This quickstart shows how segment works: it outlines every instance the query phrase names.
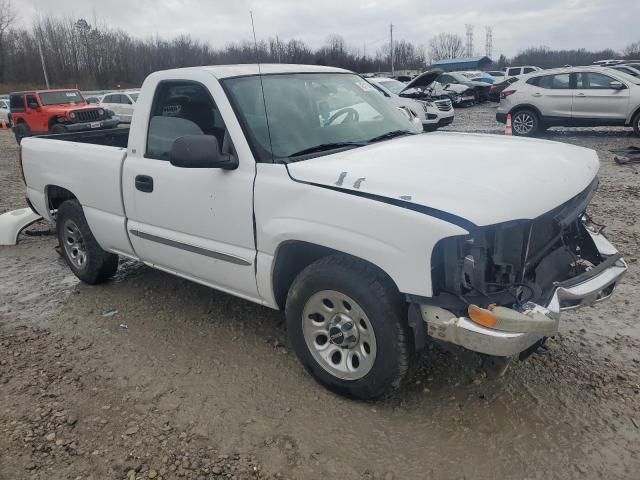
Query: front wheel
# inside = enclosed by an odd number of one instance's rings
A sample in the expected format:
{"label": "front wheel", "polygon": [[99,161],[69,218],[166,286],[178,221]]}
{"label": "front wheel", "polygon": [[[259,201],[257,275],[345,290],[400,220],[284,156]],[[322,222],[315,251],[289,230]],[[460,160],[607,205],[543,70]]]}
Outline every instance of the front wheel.
{"label": "front wheel", "polygon": [[371,266],[356,259],[339,256],[330,256],[315,262],[302,271],[295,280],[289,292],[285,309],[289,339],[302,365],[320,384],[341,395],[362,400],[374,399],[388,394],[400,385],[407,371],[412,352],[411,336],[406,319],[406,307],[395,287],[388,278]]}
{"label": "front wheel", "polygon": [[67,133],[67,129],[64,125],[58,124],[54,124],[56,125],[53,125],[50,131],[53,134],[62,134]]}
{"label": "front wheel", "polygon": [[67,200],[59,206],[57,214],[57,234],[61,252],[63,257],[75,275],[81,280],[90,284],[98,284],[105,281],[116,273],[118,265],[118,256],[102,249],[93,235],[86,220],[81,206],[77,200]]}
{"label": "front wheel", "polygon": [[633,126],[634,132],[636,136],[640,137],[640,112],[638,112],[634,117],[633,122]]}
{"label": "front wheel", "polygon": [[512,116],[512,127],[514,135],[527,137],[535,135],[539,131],[540,123],[537,114],[531,110],[522,109],[515,112]]}

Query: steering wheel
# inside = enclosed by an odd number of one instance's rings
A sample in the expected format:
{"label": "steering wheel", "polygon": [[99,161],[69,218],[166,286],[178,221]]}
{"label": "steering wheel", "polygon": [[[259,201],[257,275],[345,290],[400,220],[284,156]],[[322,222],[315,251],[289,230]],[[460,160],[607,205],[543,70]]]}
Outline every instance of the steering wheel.
{"label": "steering wheel", "polygon": [[333,114],[327,121],[325,125],[329,125],[333,123],[336,119],[344,115],[345,117],[341,123],[350,122],[357,122],[359,119],[359,115],[357,111],[353,108],[349,107],[344,107],[346,108],[341,109]]}

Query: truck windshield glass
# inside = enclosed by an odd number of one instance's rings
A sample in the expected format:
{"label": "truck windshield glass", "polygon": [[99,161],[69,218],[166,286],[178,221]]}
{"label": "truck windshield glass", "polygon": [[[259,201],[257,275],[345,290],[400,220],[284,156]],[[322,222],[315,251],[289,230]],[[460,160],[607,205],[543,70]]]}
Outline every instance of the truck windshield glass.
{"label": "truck windshield glass", "polygon": [[79,91],[64,91],[60,92],[43,92],[39,94],[42,105],[67,104],[84,103],[84,99]]}
{"label": "truck windshield glass", "polygon": [[302,157],[310,154],[323,155],[339,148],[353,148],[375,141],[388,138],[387,134],[416,133],[416,128],[403,113],[377,91],[373,86],[357,75],[334,73],[315,73],[309,74],[263,75],[264,99],[259,75],[226,79],[223,83],[246,130],[254,152],[262,162],[288,162],[305,159]]}
{"label": "truck windshield glass", "polygon": [[134,103],[137,102],[137,101],[139,94],[137,93],[133,93],[129,94],[129,96]]}
{"label": "truck windshield glass", "polygon": [[386,88],[386,89],[395,94],[399,94],[402,90],[406,88],[406,84],[396,80],[387,80],[383,81],[380,81],[379,84],[380,84]]}

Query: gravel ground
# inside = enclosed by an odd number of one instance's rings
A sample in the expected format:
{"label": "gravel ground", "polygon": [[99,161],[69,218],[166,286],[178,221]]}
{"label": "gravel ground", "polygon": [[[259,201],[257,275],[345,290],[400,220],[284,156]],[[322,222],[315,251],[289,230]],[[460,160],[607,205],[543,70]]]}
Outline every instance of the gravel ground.
{"label": "gravel ground", "polygon": [[[502,379],[487,380],[475,354],[428,348],[406,385],[390,400],[373,403],[351,402],[327,392],[305,374],[286,344],[282,314],[128,261],[122,262],[116,279],[96,288],[77,282],[56,253],[54,237],[22,235],[19,246],[0,248],[0,480],[8,479],[340,478],[351,479],[637,479],[640,469],[640,328],[637,321],[640,247],[637,214],[640,204],[640,165],[617,166],[609,150],[640,143],[627,129],[551,129],[544,138],[598,149],[602,163],[601,186],[589,210],[630,262],[628,276],[609,302],[564,316],[560,333],[548,342],[548,352],[513,364]],[[9,131],[0,131],[0,213],[24,206],[24,187],[16,170],[16,145]],[[501,134],[492,104],[458,110],[451,130]],[[47,233],[47,225],[29,229]]]}

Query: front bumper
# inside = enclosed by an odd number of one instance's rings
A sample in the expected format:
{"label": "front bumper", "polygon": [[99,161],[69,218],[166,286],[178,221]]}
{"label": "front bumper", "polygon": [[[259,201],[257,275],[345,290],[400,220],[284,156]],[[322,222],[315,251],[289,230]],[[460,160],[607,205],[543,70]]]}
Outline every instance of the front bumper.
{"label": "front bumper", "polygon": [[496,330],[479,325],[467,317],[458,317],[449,311],[433,305],[420,304],[420,310],[427,329],[427,334],[436,339],[455,344],[474,351],[490,355],[508,357],[514,356],[525,350],[542,338],[554,334],[557,330],[561,311],[594,305],[606,299],[610,296],[627,269],[627,265],[615,248],[602,234],[588,231],[603,258],[603,262],[584,274],[556,285],[547,305],[534,307],[555,321],[555,329],[543,333],[537,332],[512,332]]}
{"label": "front bumper", "polygon": [[114,128],[119,124],[119,120],[113,118],[104,120],[92,122],[87,122],[68,124],[64,125],[68,132],[74,132],[99,129]]}

